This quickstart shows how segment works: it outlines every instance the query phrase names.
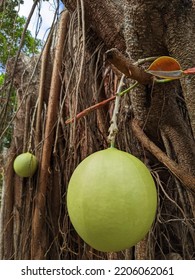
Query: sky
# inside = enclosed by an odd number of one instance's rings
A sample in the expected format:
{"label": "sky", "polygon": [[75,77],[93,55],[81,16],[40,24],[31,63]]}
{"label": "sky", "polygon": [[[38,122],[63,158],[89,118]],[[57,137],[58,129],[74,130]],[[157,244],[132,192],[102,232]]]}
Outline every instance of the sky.
{"label": "sky", "polygon": [[[37,37],[42,40],[42,39],[46,39],[46,34],[48,34],[48,30],[51,26],[53,20],[54,14],[56,7],[56,0],[49,0],[49,2],[47,1],[42,1],[40,13],[42,18],[41,27]],[[23,16],[28,17],[28,16],[33,4],[33,0],[24,0],[24,4],[22,5],[20,5],[19,14],[21,16]],[[35,37],[37,20],[38,20],[39,16],[38,17],[39,12],[37,8],[36,9],[29,25],[29,28],[28,28],[31,32],[33,37]],[[63,8],[63,4],[59,7]]]}

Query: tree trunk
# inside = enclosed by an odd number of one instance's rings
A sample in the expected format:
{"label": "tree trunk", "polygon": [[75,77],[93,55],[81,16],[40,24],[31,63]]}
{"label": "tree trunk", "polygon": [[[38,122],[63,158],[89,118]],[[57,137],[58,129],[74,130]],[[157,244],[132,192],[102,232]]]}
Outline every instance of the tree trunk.
{"label": "tree trunk", "polygon": [[[1,259],[160,259],[194,259],[195,243],[194,231],[195,207],[195,147],[194,143],[195,127],[195,105],[193,95],[195,84],[194,75],[166,83],[153,83],[153,77],[144,71],[151,62],[147,59],[140,65],[140,59],[167,55],[175,57],[184,69],[195,66],[193,36],[195,29],[195,12],[194,1],[174,0],[170,3],[166,1],[148,0],[130,0],[122,1],[110,0],[88,1],[64,0],[67,11],[60,18],[57,45],[47,43],[40,62],[35,64],[31,61],[31,68],[23,74],[29,63],[22,63],[23,72],[18,70],[21,66],[19,61],[17,74],[15,78],[15,86],[18,90],[18,106],[12,143],[8,156],[8,162],[5,168],[5,194],[2,208],[1,255]],[[73,171],[80,161],[93,152],[107,147],[107,135],[113,107],[112,100],[122,73],[126,76],[125,87],[131,86],[137,79],[139,85],[130,92],[122,97],[118,126],[119,130],[115,145],[120,149],[134,154],[147,164],[155,180],[158,193],[158,209],[156,220],[147,236],[137,245],[122,252],[112,253],[101,253],[87,246],[75,232],[69,220],[66,205],[66,194],[68,182]],[[39,158],[39,170],[32,179],[19,179],[13,172],[12,166],[14,157],[19,153],[30,148]],[[26,84],[20,82],[24,76]],[[55,41],[55,35],[49,36]],[[55,52],[55,60],[51,59]],[[24,119],[26,124],[23,128]]]}

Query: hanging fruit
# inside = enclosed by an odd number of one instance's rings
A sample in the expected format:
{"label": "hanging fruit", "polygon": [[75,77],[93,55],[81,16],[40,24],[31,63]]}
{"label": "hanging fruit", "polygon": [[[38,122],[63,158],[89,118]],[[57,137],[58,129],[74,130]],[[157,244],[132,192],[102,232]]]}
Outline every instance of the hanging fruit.
{"label": "hanging fruit", "polygon": [[67,199],[67,206],[70,219],[76,231],[84,241],[97,250],[106,252],[115,251],[119,251],[131,247],[143,239],[149,230],[154,220],[157,206],[157,195],[154,181],[148,169],[140,160],[128,153],[119,150],[115,148],[108,148],[108,149],[94,153],[82,161],[77,167],[72,175],[68,186]]}
{"label": "hanging fruit", "polygon": [[24,153],[23,153],[19,155],[18,155],[14,161],[14,166],[13,164],[14,170],[18,176],[23,177],[29,177],[33,176],[37,169],[38,165],[38,161],[36,157],[30,153],[28,152]]}

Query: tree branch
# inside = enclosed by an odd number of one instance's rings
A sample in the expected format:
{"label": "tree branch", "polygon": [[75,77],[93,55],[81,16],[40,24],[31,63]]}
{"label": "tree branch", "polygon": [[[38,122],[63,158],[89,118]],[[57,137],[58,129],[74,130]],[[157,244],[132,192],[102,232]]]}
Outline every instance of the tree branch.
{"label": "tree branch", "polygon": [[112,101],[116,98],[116,95],[114,95],[109,98],[98,103],[87,108],[81,112],[76,115],[76,116],[65,121],[65,123],[66,125],[74,122],[74,121],[79,119],[87,115],[91,112],[97,110],[97,109],[102,107],[106,105],[108,103]]}
{"label": "tree branch", "polygon": [[135,135],[144,147],[149,151],[162,163],[181,181],[184,185],[194,192],[195,192],[195,177],[188,173],[188,171],[184,169],[179,165],[171,159],[148,138],[143,131],[139,125],[139,123],[135,118],[132,122],[132,128],[135,134]]}
{"label": "tree branch", "polygon": [[120,92],[121,91],[124,84],[124,76],[123,74],[119,83],[116,95],[115,104],[111,121],[111,126],[110,124],[109,131],[108,142],[110,143],[111,147],[114,147],[115,143],[115,139],[118,132],[118,128],[117,121],[120,105],[120,101],[121,97]]}
{"label": "tree branch", "polygon": [[147,85],[152,83],[152,75],[145,72],[143,68],[138,67],[138,63],[135,63],[127,57],[122,54],[118,49],[114,48],[112,48],[106,52],[106,57],[108,61],[112,64],[121,72],[127,77],[128,77],[137,81],[141,84]]}

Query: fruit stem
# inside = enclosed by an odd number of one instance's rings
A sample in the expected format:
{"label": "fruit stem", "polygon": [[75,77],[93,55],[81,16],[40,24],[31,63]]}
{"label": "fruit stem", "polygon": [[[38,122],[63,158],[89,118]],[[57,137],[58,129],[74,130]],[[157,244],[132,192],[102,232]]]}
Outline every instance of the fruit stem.
{"label": "fruit stem", "polygon": [[114,148],[115,146],[115,139],[118,132],[117,119],[119,111],[120,103],[120,101],[121,97],[127,93],[138,85],[138,82],[135,82],[133,85],[126,89],[122,91],[121,91],[124,84],[124,79],[125,75],[123,75],[119,83],[116,95],[115,102],[115,106],[113,112],[112,118],[110,124],[111,122],[111,124],[108,131],[109,131],[108,141],[109,143],[111,148]]}
{"label": "fruit stem", "polygon": [[128,88],[123,91],[122,91],[118,93],[121,97],[127,93],[131,90],[138,85],[138,82],[136,82]]}
{"label": "fruit stem", "polygon": [[124,84],[124,79],[125,75],[123,74],[120,80],[117,91],[116,95],[115,104],[111,121],[110,124],[111,122],[108,132],[109,130],[108,142],[110,143],[110,147],[114,147],[115,145],[115,139],[118,132],[117,119],[117,117],[119,112],[121,95],[121,91]]}

